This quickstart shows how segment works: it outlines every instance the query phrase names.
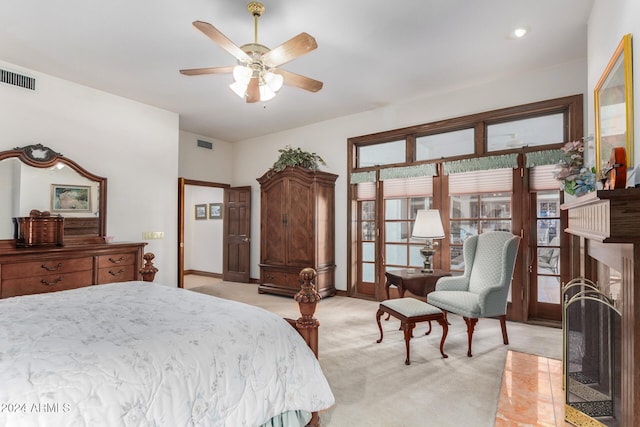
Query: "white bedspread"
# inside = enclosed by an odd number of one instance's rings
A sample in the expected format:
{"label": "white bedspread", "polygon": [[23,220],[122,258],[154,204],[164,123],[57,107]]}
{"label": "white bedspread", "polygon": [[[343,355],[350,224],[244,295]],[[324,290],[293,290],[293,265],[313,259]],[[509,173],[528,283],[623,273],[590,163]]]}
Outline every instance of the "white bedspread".
{"label": "white bedspread", "polygon": [[273,416],[288,410],[316,411],[328,408],[334,403],[334,397],[315,357],[298,333],[283,319],[262,309],[236,302],[175,288],[144,282],[126,282],[53,293],[19,297],[0,300],[0,425],[5,426],[226,426],[231,427],[258,426]]}

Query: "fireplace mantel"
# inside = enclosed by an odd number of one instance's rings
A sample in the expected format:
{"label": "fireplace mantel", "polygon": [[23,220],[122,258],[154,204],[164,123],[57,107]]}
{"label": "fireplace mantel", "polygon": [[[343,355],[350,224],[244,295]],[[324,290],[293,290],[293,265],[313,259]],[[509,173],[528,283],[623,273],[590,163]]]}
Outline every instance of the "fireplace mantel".
{"label": "fireplace mantel", "polygon": [[[573,200],[562,205],[562,209],[568,211],[568,226],[564,231],[571,235],[571,276],[587,278],[597,283],[605,294],[615,299],[617,309],[621,312],[620,374],[620,426],[640,426],[640,188],[599,190]],[[612,284],[608,274],[612,271],[619,273],[619,283]]]}

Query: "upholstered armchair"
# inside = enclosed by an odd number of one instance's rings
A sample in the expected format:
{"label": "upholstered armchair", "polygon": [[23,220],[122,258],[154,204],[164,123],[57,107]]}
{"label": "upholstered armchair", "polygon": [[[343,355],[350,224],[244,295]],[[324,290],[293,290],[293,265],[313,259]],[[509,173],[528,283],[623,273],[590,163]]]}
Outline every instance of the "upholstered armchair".
{"label": "upholstered armchair", "polygon": [[504,345],[508,344],[508,337],[506,327],[506,310],[508,293],[513,274],[520,238],[508,232],[498,231],[493,231],[469,237],[463,242],[463,253],[465,269],[464,274],[460,276],[444,277],[438,280],[435,291],[428,294],[427,299],[428,303],[445,311],[462,316],[467,326],[468,342],[468,356],[472,357],[472,338],[474,329],[479,318],[498,317],[500,321]]}

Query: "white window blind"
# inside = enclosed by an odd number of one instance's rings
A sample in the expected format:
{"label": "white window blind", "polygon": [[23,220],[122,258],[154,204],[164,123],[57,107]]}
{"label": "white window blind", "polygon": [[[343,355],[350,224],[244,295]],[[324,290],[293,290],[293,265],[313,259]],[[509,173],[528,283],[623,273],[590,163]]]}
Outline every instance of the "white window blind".
{"label": "white window blind", "polygon": [[471,194],[493,192],[512,192],[513,186],[513,169],[508,168],[504,169],[496,169],[449,174],[449,194]]}
{"label": "white window blind", "polygon": [[384,199],[393,198],[417,196],[428,196],[433,194],[433,176],[423,176],[423,177],[396,179],[390,179],[383,181],[384,189]]}
{"label": "white window blind", "polygon": [[556,180],[553,173],[558,171],[555,164],[551,165],[545,165],[529,168],[529,185],[531,190],[556,190],[560,189],[560,181]]}
{"label": "white window blind", "polygon": [[376,196],[376,182],[363,182],[356,185],[356,198],[358,201],[367,200],[375,200]]}

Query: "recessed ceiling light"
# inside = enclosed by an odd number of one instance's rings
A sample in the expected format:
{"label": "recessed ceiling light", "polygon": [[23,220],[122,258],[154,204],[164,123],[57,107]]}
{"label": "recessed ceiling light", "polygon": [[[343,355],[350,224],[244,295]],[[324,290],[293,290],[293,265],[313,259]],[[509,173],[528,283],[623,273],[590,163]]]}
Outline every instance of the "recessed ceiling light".
{"label": "recessed ceiling light", "polygon": [[523,37],[530,32],[529,27],[520,27],[515,29],[509,34],[509,38],[516,39],[518,39]]}

